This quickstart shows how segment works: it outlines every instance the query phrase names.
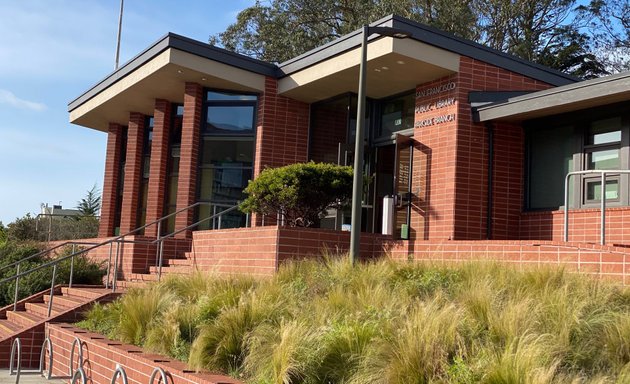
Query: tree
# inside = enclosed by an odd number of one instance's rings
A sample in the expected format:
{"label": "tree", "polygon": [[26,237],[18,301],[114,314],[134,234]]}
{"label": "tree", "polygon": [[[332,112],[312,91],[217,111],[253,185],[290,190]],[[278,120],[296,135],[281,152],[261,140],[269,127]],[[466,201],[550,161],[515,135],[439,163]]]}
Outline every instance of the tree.
{"label": "tree", "polygon": [[[582,32],[586,18],[576,10],[576,0],[388,0],[270,0],[264,4],[259,0],[251,7],[247,8],[238,14],[237,21],[220,34],[211,36],[210,43],[253,57],[272,62],[283,62],[357,29],[362,25],[391,13],[397,14],[419,22],[427,24],[461,37],[473,40],[524,59],[545,64],[576,75],[585,74],[588,78],[605,74],[598,55],[594,55],[592,41],[595,35]],[[600,12],[609,8],[599,7]],[[620,3],[629,0],[613,0]]]}
{"label": "tree", "polygon": [[4,244],[6,242],[7,238],[6,228],[0,220],[0,245]]}
{"label": "tree", "polygon": [[294,164],[282,167],[265,169],[246,187],[245,192],[248,196],[241,206],[241,210],[245,212],[252,212],[264,215],[273,215],[280,214],[288,226],[309,227],[315,225],[328,209],[335,208],[340,208],[347,204],[352,195],[352,168],[325,163],[311,163]]}
{"label": "tree", "polygon": [[101,197],[100,192],[95,184],[91,189],[87,191],[86,196],[79,201],[76,208],[79,210],[82,216],[96,216],[99,214],[101,202]]}
{"label": "tree", "polygon": [[588,5],[581,5],[578,10],[585,19],[589,20],[588,27],[590,32],[594,37],[595,47],[599,52],[608,68],[612,72],[618,72],[630,70],[630,0],[591,0]]}

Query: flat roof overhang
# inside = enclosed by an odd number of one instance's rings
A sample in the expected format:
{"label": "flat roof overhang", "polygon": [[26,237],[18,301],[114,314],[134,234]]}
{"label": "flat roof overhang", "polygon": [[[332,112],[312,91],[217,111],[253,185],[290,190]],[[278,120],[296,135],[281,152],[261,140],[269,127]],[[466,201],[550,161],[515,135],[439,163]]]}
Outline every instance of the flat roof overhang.
{"label": "flat roof overhang", "polygon": [[479,107],[473,113],[479,122],[490,121],[522,121],[586,109],[630,100],[630,71],[614,75],[585,81],[578,83],[562,86],[517,97],[501,102]]}
{"label": "flat roof overhang", "polygon": [[[367,52],[367,96],[373,98],[382,98],[413,89],[418,85],[450,75],[459,71],[460,55],[411,39],[397,39],[389,37],[382,37],[369,41]],[[359,72],[361,53],[361,47],[359,46],[282,77],[278,84],[278,93],[288,97],[310,103],[326,99],[347,92],[358,92]]]}
{"label": "flat roof overhang", "polygon": [[137,112],[149,115],[154,115],[155,99],[164,99],[176,103],[183,103],[186,82],[195,82],[205,87],[247,92],[263,92],[265,83],[265,76],[274,75],[276,67],[176,35],[169,34],[69,104],[70,122],[76,124],[102,131],[107,131],[109,123],[128,124],[130,112]]}

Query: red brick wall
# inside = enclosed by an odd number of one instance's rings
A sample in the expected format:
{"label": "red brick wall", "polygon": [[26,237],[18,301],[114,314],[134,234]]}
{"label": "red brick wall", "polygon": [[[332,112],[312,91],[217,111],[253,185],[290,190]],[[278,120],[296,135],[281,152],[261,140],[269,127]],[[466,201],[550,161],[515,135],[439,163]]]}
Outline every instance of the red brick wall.
{"label": "red brick wall", "polygon": [[307,161],[309,116],[309,108],[308,104],[277,95],[277,80],[267,76],[265,83],[265,90],[259,101],[257,123],[254,175],[258,175],[265,167],[277,167],[295,163]]}
{"label": "red brick wall", "polygon": [[[146,224],[152,222],[164,216],[165,193],[168,187],[167,182],[167,171],[169,140],[170,135],[171,103],[166,100],[158,99],[155,102],[154,117],[153,138],[151,148],[151,155],[147,202]],[[145,235],[152,237],[157,236],[157,226],[151,226],[146,228]]]}
{"label": "red brick wall", "polygon": [[[70,354],[75,338],[79,338],[82,345],[84,362],[82,366],[90,383],[97,384],[109,384],[117,364],[121,365],[127,376],[129,383],[147,383],[155,367],[159,367],[172,377],[173,382],[179,384],[214,384],[218,383],[231,384],[236,384],[240,382],[227,376],[208,373],[198,373],[188,368],[186,364],[167,357],[145,352],[135,346],[110,340],[99,334],[91,333],[68,324],[46,324],[46,331],[52,342],[54,356],[52,373],[54,377],[67,377],[69,373]],[[73,368],[77,370],[78,360],[78,348],[75,348],[73,359]],[[159,375],[154,382],[158,383],[160,379]],[[115,382],[122,382],[120,378]]]}
{"label": "red brick wall", "polygon": [[[429,83],[418,85],[417,93],[437,86],[456,85],[443,91],[426,95],[417,94],[414,137],[416,141],[414,156],[414,191],[411,239],[486,239],[488,167],[488,133],[485,125],[473,122],[468,97],[470,91],[533,90],[547,89],[549,85],[467,57],[461,57],[459,73]],[[523,194],[522,168],[524,152],[523,133],[521,127],[498,124],[495,129],[493,200],[493,238],[514,238],[518,230]],[[447,121],[422,125],[422,121],[442,116],[455,116]],[[437,107],[435,102],[454,99],[454,104]]]}
{"label": "red brick wall", "polygon": [[[201,116],[202,112],[203,92],[202,86],[196,83],[186,83],[184,99],[184,110],[181,145],[181,153],[179,171],[179,182],[177,194],[177,210],[180,210],[196,202],[198,157],[199,149]],[[193,223],[194,210],[188,210],[176,216],[175,223],[176,229],[183,228]],[[190,233],[187,231],[179,234],[178,236],[185,237],[189,237]]]}
{"label": "red brick wall", "polygon": [[118,167],[120,160],[120,154],[122,142],[122,128],[119,124],[109,123],[108,133],[105,168],[100,216],[99,237],[106,237],[114,234],[116,202],[118,189],[119,178]]}
{"label": "red brick wall", "polygon": [[142,175],[142,154],[145,123],[145,115],[131,111],[129,119],[127,139],[127,147],[125,169],[125,175],[121,216],[120,233],[124,234],[136,229],[138,205],[140,200],[140,183]]}

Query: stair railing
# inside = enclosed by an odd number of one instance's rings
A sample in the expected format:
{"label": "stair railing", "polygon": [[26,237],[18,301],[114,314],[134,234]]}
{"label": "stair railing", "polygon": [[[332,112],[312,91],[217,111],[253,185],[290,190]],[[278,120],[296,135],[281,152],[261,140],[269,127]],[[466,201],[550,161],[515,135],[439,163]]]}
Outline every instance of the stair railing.
{"label": "stair railing", "polygon": [[[57,272],[57,266],[62,262],[70,259],[70,266],[69,287],[72,287],[74,267],[74,257],[110,244],[107,272],[106,288],[109,288],[110,275],[112,268],[111,262],[113,250],[113,244],[116,243],[116,253],[113,267],[114,275],[112,280],[112,292],[116,292],[117,272],[121,260],[120,255],[120,244],[131,243],[158,244],[158,278],[160,277],[163,258],[163,248],[164,240],[172,237],[180,233],[196,227],[202,223],[211,220],[219,218],[219,230],[221,226],[221,216],[238,208],[239,204],[233,206],[220,212],[198,221],[193,224],[164,236],[161,235],[161,226],[162,222],[176,215],[203,205],[213,206],[217,204],[209,202],[197,202],[189,206],[176,211],[121,235],[117,236],[96,244],[92,243],[86,247],[76,250],[76,245],[85,245],[85,243],[76,242],[70,255],[63,256],[34,267],[26,271],[20,271],[20,263],[30,258],[34,258],[34,255],[16,262],[16,274],[12,276],[0,280],[0,285],[16,280],[14,296],[13,310],[17,312],[17,308],[19,289],[19,279],[30,274],[48,267],[53,267],[48,310],[48,317],[50,317],[53,305],[54,295],[54,289]],[[151,241],[125,240],[125,237],[133,235],[146,228],[153,225],[157,225],[157,235],[155,240]],[[249,216],[246,217],[248,222]],[[55,249],[60,246],[52,248]]]}
{"label": "stair railing", "polygon": [[[225,214],[233,211],[237,209],[240,205],[238,202],[237,204],[203,219],[200,220],[192,224],[166,235],[162,236],[158,233],[158,237],[155,241],[151,242],[158,245],[157,249],[158,255],[156,259],[158,271],[158,280],[160,282],[163,263],[163,256],[164,240],[171,238],[175,236],[180,233],[190,230],[198,226],[203,223],[208,221],[217,219],[219,224],[219,229],[221,229],[221,217]],[[246,222],[250,221],[249,220],[249,215],[246,216]]]}
{"label": "stair railing", "polygon": [[[630,174],[630,170],[586,170],[582,171],[576,171],[570,172],[565,176],[564,195],[564,241],[568,243],[569,239],[569,183],[572,176],[582,175],[599,175],[601,184],[600,195],[600,244],[605,246],[606,226],[606,199],[607,201],[606,192],[606,179],[608,175]],[[621,179],[618,184],[621,185]]]}
{"label": "stair railing", "polygon": [[[20,338],[16,337],[13,341],[10,354],[9,373],[10,375],[14,375],[14,367],[16,370],[16,379],[15,383],[18,384],[19,382],[21,371],[21,353],[22,351]],[[14,365],[14,359],[17,357],[17,362],[15,367]],[[16,355],[17,350],[17,356]]]}
{"label": "stair railing", "polygon": [[[49,336],[47,336],[44,341],[42,345],[42,350],[41,348],[40,356],[39,373],[48,380],[50,380],[52,376],[53,354],[53,349],[51,341]],[[44,361],[46,349],[48,349],[49,353],[48,368],[46,375],[44,375]]]}

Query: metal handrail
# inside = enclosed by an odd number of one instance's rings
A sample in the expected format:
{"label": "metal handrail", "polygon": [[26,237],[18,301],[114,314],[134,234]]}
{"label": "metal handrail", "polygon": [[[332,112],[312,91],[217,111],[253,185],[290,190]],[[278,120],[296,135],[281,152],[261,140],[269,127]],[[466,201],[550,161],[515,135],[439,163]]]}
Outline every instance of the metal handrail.
{"label": "metal handrail", "polygon": [[165,239],[173,237],[178,234],[182,232],[186,231],[198,226],[204,222],[212,220],[236,209],[240,206],[240,202],[235,205],[227,209],[203,219],[196,222],[183,228],[164,236],[160,236],[154,241],[151,243],[159,243],[158,250],[157,264],[158,270],[158,281],[162,280],[161,279],[161,272],[163,264],[163,247]]}
{"label": "metal handrail", "polygon": [[600,244],[605,246],[605,236],[606,198],[605,194],[606,190],[606,176],[610,174],[630,174],[630,170],[585,170],[581,171],[576,171],[570,172],[565,176],[564,205],[564,241],[569,242],[569,231],[568,227],[569,221],[569,181],[572,176],[580,175],[599,174],[601,179],[600,216]]}
{"label": "metal handrail", "polygon": [[10,354],[9,372],[10,376],[14,374],[14,363],[16,348],[17,350],[16,376],[16,382],[14,383],[18,384],[19,382],[21,370],[21,342],[18,336],[13,341]]}
{"label": "metal handrail", "polygon": [[31,259],[41,256],[45,255],[45,254],[62,247],[69,245],[94,245],[100,243],[92,242],[83,242],[71,240],[55,246],[51,248],[46,249],[24,258],[7,265],[0,267],[0,272],[4,271],[4,270],[18,265]]}
{"label": "metal handrail", "polygon": [[[109,288],[111,265],[111,261],[113,249],[112,245],[116,243],[116,253],[114,265],[114,275],[112,281],[112,291],[116,292],[117,273],[116,273],[120,259],[120,243],[142,243],[155,244],[159,243],[158,252],[160,275],[163,253],[163,240],[195,227],[204,222],[221,216],[229,212],[238,208],[238,204],[186,227],[164,236],[161,235],[161,223],[165,220],[178,214],[202,205],[215,205],[215,203],[209,202],[197,202],[186,207],[169,214],[126,233],[109,239],[99,243],[83,248],[79,251],[74,251],[69,255],[63,256],[34,267],[27,271],[20,271],[20,264],[17,263],[16,275],[0,280],[0,285],[15,280],[16,281],[13,310],[17,310],[19,279],[27,275],[49,267],[53,267],[53,272],[51,281],[50,298],[48,308],[48,317],[50,317],[52,309],[57,265],[62,262],[71,259],[69,288],[72,284],[74,265],[74,257],[106,245],[110,245],[109,257],[108,262],[106,288]],[[152,241],[133,241],[125,240],[126,237],[157,223],[157,238]]]}

